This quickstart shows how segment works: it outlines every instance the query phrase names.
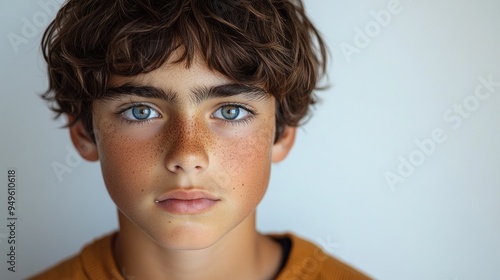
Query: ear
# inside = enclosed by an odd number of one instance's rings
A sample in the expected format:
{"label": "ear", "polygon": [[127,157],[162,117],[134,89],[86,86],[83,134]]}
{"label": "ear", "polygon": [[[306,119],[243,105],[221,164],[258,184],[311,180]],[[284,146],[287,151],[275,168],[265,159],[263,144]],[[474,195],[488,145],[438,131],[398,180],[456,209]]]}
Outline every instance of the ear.
{"label": "ear", "polygon": [[285,126],[284,130],[279,139],[273,144],[272,151],[272,162],[275,163],[282,161],[286,157],[293,146],[295,139],[296,132],[297,128],[295,127]]}
{"label": "ear", "polygon": [[[81,120],[78,120],[75,124],[69,127],[70,134],[72,142],[76,149],[83,158],[89,161],[96,161],[99,159],[97,147],[94,142],[88,134]],[[74,117],[68,116],[69,124],[73,121]]]}

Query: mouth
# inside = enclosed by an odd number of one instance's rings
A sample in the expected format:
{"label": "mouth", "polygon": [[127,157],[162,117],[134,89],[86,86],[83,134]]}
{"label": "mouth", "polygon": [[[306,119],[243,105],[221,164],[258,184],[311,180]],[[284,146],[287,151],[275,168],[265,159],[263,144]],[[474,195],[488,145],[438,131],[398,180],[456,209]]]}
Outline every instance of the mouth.
{"label": "mouth", "polygon": [[189,214],[200,214],[208,211],[220,201],[220,199],[209,193],[201,191],[193,191],[175,190],[177,191],[172,191],[165,194],[156,199],[155,203],[163,210],[172,214],[184,215]]}

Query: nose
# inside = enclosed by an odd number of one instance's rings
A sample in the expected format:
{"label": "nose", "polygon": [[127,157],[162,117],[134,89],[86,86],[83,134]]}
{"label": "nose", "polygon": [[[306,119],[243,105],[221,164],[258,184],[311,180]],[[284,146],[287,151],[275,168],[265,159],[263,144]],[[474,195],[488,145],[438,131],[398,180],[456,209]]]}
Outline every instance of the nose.
{"label": "nose", "polygon": [[170,147],[165,159],[166,168],[173,173],[199,173],[206,169],[208,165],[208,155],[206,150],[207,140],[207,133],[200,126],[200,125],[193,122],[185,122],[187,123],[170,128],[167,139],[170,143],[169,147]]}

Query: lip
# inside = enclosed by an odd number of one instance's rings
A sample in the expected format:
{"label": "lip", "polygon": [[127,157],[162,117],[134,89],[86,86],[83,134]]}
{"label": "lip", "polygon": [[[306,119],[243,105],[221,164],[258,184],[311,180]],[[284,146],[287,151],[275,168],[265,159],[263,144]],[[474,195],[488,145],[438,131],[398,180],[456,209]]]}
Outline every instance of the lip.
{"label": "lip", "polygon": [[179,190],[178,189],[166,193],[162,195],[156,199],[157,202],[161,202],[169,199],[186,200],[206,199],[213,200],[221,200],[219,199],[213,195],[207,192],[197,190],[193,191]]}
{"label": "lip", "polygon": [[156,204],[164,210],[170,213],[175,214],[199,214],[208,211],[221,200],[209,193],[202,191],[194,191],[174,190],[162,195],[155,200]]}

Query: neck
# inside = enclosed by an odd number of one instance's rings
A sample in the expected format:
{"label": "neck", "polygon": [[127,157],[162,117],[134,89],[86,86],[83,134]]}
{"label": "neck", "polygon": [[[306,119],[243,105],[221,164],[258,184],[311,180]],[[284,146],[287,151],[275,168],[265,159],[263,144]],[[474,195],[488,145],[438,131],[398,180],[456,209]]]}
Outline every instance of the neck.
{"label": "neck", "polygon": [[167,279],[171,280],[202,279],[270,279],[277,273],[282,257],[281,247],[269,238],[258,233],[255,227],[255,211],[251,214],[237,226],[212,245],[204,249],[192,250],[186,250],[163,248],[149,237],[139,228],[119,212],[120,231],[114,245],[114,253],[117,264],[124,278],[135,276],[139,279]]}

